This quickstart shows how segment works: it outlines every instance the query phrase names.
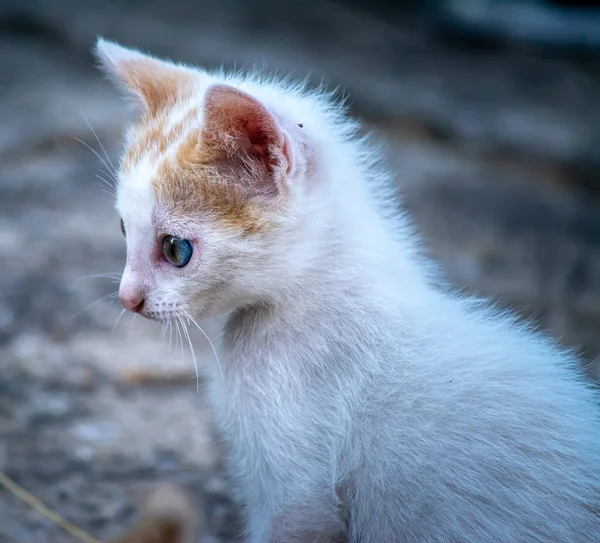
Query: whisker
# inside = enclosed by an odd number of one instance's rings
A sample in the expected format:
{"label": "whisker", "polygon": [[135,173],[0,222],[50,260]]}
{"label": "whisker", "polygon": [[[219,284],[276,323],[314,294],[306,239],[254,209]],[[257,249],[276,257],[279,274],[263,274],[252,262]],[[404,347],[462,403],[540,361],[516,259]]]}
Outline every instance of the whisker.
{"label": "whisker", "polygon": [[222,380],[224,378],[221,363],[215,347],[213,343],[209,337],[194,319],[187,312],[183,312],[186,316],[198,329],[202,333],[209,343],[212,350],[215,356],[220,372]]}
{"label": "whisker", "polygon": [[111,182],[104,177],[98,174],[95,174],[95,177],[100,180],[104,183],[102,190],[114,198],[117,198],[117,189],[114,183]]}
{"label": "whisker", "polygon": [[72,319],[78,316],[82,313],[94,307],[98,304],[108,299],[116,299],[118,296],[118,291],[116,291],[102,297],[93,302],[74,314],[70,317]]}
{"label": "whisker", "polygon": [[106,273],[102,274],[95,274],[83,276],[78,278],[74,279],[74,282],[78,282],[89,279],[104,278],[102,279],[120,280],[121,278],[121,274],[119,273]]}
{"label": "whisker", "polygon": [[112,330],[112,333],[114,333],[122,317],[126,312],[126,309],[122,309],[117,318]]}
{"label": "whisker", "polygon": [[103,188],[102,191],[104,193],[110,196],[112,197],[110,198],[114,198],[116,197],[114,193],[109,190],[107,190]]}
{"label": "whisker", "polygon": [[127,338],[129,339],[130,336],[137,317],[138,315],[136,312],[133,316],[130,327],[128,333]]}
{"label": "whisker", "polygon": [[114,176],[116,175],[111,172],[109,172],[102,168],[99,168],[98,171],[102,176],[103,177],[110,182],[112,186],[116,188],[117,180],[118,179]]}
{"label": "whisker", "polygon": [[103,181],[107,186],[109,191],[116,197],[118,188],[118,182],[116,178],[104,170],[105,169],[100,168],[99,171],[101,173],[96,173],[95,176],[99,179]]}
{"label": "whisker", "polygon": [[112,183],[102,176],[98,174],[95,174],[95,177],[101,180],[107,185],[108,189],[106,189],[106,192],[112,196],[115,197],[117,196],[116,189],[116,188],[113,183]]}
{"label": "whisker", "polygon": [[169,335],[169,343],[168,352],[169,356],[171,352],[172,332],[173,328],[172,325],[172,321],[168,321]]}
{"label": "whisker", "polygon": [[115,173],[116,169],[105,149],[99,138],[97,134],[91,125],[89,121],[81,111],[80,113],[81,115],[92,132],[100,146],[105,156],[112,168],[112,171]]}
{"label": "whisker", "polygon": [[180,345],[181,351],[180,349],[180,354],[183,358],[185,354],[184,347],[184,342],[183,323],[180,321],[179,320],[180,326],[179,325],[180,331],[180,340],[181,340]]}
{"label": "whisker", "polygon": [[199,375],[198,366],[194,349],[191,340],[189,332],[186,325],[182,320],[182,325],[184,333],[187,338],[190,350],[194,364],[196,376],[196,382],[197,394],[199,394]]}
{"label": "whisker", "polygon": [[88,144],[79,138],[74,136],[73,137],[74,139],[82,144],[94,153],[97,158],[101,161],[108,170],[110,170],[109,166],[108,165],[105,160],[101,157],[97,151],[95,150]]}
{"label": "whisker", "polygon": [[115,187],[111,180],[106,178],[105,175],[101,175],[101,174],[105,174],[107,173],[103,170],[98,170],[102,173],[97,173],[96,172],[95,177],[101,180],[107,184],[110,189],[114,189]]}
{"label": "whisker", "polygon": [[181,346],[181,352],[183,355],[183,343],[180,329],[179,322],[178,320],[174,321],[174,322],[176,326],[177,336],[178,334],[180,344]]}
{"label": "whisker", "polygon": [[107,176],[116,183],[117,181],[116,173],[113,173],[105,170],[101,168],[99,168],[99,172],[102,174]]}

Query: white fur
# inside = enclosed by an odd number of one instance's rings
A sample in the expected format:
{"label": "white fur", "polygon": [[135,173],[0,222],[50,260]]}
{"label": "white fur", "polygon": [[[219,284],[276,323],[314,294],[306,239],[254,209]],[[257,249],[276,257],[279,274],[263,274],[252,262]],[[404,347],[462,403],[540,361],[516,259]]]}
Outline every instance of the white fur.
{"label": "white fur", "polygon": [[[416,542],[508,543],[523,542],[594,543],[600,541],[600,417],[595,395],[579,373],[578,360],[535,331],[481,302],[455,294],[441,284],[420,252],[406,217],[389,209],[391,178],[374,160],[375,150],[355,136],[355,127],[326,96],[287,84],[253,77],[203,73],[195,101],[200,104],[209,82],[224,82],[257,97],[276,117],[292,141],[298,165],[288,180],[293,207],[278,215],[276,229],[248,238],[237,236],[209,217],[190,217],[189,223],[169,225],[204,241],[189,270],[170,270],[154,275],[148,293],[213,323],[223,373],[209,364],[209,392],[216,419],[228,443],[230,469],[247,512],[249,538],[254,543],[347,541],[353,543]],[[141,169],[137,180],[119,191],[119,208],[125,216],[137,216],[153,232],[148,209],[139,205],[138,188],[150,182]],[[177,118],[190,103],[174,106],[173,115]],[[309,161],[313,166],[311,179],[304,174]]]}

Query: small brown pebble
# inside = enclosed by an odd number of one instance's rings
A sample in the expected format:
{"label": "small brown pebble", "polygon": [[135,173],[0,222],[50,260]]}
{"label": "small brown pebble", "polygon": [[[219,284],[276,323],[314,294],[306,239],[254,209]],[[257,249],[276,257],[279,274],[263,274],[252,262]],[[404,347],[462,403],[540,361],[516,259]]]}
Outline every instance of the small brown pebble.
{"label": "small brown pebble", "polygon": [[163,484],[156,489],[149,497],[144,507],[140,521],[123,536],[114,539],[109,543],[192,543],[195,539],[195,535],[202,532],[204,523],[197,506],[182,488],[173,485]]}
{"label": "small brown pebble", "polygon": [[181,372],[179,373],[168,373],[152,371],[146,368],[133,368],[122,371],[119,377],[120,384],[127,386],[146,386],[157,385],[190,384],[193,380],[190,374]]}

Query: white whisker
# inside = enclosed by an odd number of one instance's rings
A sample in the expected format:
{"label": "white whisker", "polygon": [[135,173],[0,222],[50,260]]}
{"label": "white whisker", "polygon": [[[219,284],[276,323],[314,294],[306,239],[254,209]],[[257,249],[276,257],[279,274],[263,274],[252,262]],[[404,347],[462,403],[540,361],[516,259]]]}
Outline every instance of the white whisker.
{"label": "white whisker", "polygon": [[178,321],[174,321],[176,326],[176,330],[178,335],[181,348],[181,353],[183,356],[183,342],[181,334],[180,326],[179,325],[179,321],[177,320]]}
{"label": "white whisker", "polygon": [[94,153],[97,158],[103,163],[106,168],[110,171],[110,169],[108,165],[105,160],[101,157],[97,151],[95,150],[88,144],[79,138],[74,136],[73,137],[74,139],[82,144]]}
{"label": "white whisker", "polygon": [[194,349],[191,340],[190,334],[186,324],[181,320],[184,333],[187,338],[195,369],[196,377],[196,384],[197,394],[199,394],[199,373],[198,366]]}
{"label": "white whisker", "polygon": [[117,179],[115,176],[115,174],[107,171],[101,168],[99,168],[99,172],[104,175],[110,177],[108,178],[115,181],[116,184]]}
{"label": "white whisker", "polygon": [[104,147],[97,134],[91,125],[89,121],[81,111],[80,113],[81,115],[92,132],[101,148],[112,169],[113,172],[116,172],[116,169],[109,156]]}
{"label": "white whisker", "polygon": [[98,304],[105,300],[118,297],[118,292],[112,292],[98,299],[77,312],[70,317],[72,319],[78,316],[82,313],[94,307]]}
{"label": "white whisker", "polygon": [[137,317],[138,315],[136,312],[133,316],[130,327],[129,329],[127,338],[129,339],[130,336],[134,325]]}
{"label": "white whisker", "polygon": [[110,196],[112,197],[110,198],[114,198],[116,197],[114,193],[113,193],[109,190],[103,188],[102,191],[104,193]]}
{"label": "white whisker", "polygon": [[99,172],[98,177],[102,178],[110,183],[111,187],[116,188],[116,180],[113,175],[109,172],[108,173],[105,169],[99,168]]}
{"label": "white whisker", "polygon": [[180,333],[181,343],[180,347],[181,347],[180,355],[183,357],[185,356],[184,343],[184,334],[183,327],[184,329],[183,323],[179,318],[180,328]]}
{"label": "white whisker", "polygon": [[186,317],[193,323],[204,336],[207,339],[214,354],[219,368],[222,380],[224,378],[221,363],[215,347],[213,343],[209,337],[199,325],[189,314],[190,313],[185,312]]}
{"label": "white whisker", "polygon": [[116,188],[113,183],[112,183],[108,180],[99,174],[95,174],[95,177],[101,180],[105,183],[108,188],[106,191],[110,196],[117,197]]}
{"label": "white whisker", "polygon": [[168,353],[170,356],[171,351],[172,333],[172,321],[168,321],[169,333],[169,342]]}
{"label": "white whisker", "polygon": [[114,333],[122,317],[126,312],[126,309],[122,309],[122,310],[119,314],[116,320],[112,330],[112,333]]}
{"label": "white whisker", "polygon": [[74,282],[78,282],[83,280],[99,278],[115,280],[119,281],[121,278],[121,274],[119,273],[106,273],[104,274],[95,274],[84,276],[74,279]]}

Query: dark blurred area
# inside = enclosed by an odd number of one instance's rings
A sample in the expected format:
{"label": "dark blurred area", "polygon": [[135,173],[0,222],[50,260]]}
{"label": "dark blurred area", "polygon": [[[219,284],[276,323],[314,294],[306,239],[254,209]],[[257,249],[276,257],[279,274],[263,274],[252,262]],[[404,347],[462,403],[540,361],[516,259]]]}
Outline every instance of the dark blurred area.
{"label": "dark blurred area", "polygon": [[[512,307],[584,357],[586,373],[594,380],[600,378],[600,43],[600,1],[533,0],[321,1],[224,0],[218,1],[0,0],[0,447],[0,468],[68,519],[102,540],[117,534],[135,517],[140,497],[154,480],[169,480],[186,486],[203,501],[214,542],[235,540],[237,516],[208,414],[196,390],[189,353],[173,349],[154,324],[122,316],[115,298],[119,275],[96,278],[96,274],[119,274],[124,262],[124,245],[112,199],[101,180],[118,160],[128,111],[120,96],[95,68],[91,48],[98,35],[162,56],[207,67],[252,68],[286,74],[337,88],[381,146],[427,247],[457,287],[490,296],[503,306]],[[0,488],[0,543],[67,541],[59,528]],[[158,377],[150,381],[139,376],[146,372]]]}

